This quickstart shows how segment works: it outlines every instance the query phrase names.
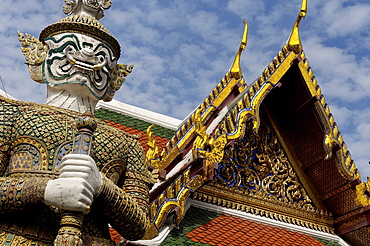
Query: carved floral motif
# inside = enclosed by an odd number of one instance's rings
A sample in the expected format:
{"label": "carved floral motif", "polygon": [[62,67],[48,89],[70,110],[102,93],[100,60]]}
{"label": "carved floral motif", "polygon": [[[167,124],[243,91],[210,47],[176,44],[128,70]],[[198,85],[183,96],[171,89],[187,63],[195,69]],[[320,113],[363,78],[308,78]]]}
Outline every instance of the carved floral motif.
{"label": "carved floral motif", "polygon": [[230,144],[225,149],[225,155],[223,160],[219,165],[216,178],[213,183],[222,184],[242,190],[249,195],[276,200],[288,203],[294,203],[298,206],[304,208],[312,208],[313,204],[300,182],[291,164],[285,154],[273,130],[266,124],[261,125],[258,136],[254,134],[252,124],[249,123],[244,137],[240,140]]}

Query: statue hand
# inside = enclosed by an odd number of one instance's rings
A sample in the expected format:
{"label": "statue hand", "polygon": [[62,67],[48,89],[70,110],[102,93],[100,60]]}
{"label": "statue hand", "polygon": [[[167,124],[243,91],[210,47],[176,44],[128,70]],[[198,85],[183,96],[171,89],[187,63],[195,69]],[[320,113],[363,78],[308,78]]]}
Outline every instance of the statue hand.
{"label": "statue hand", "polygon": [[94,160],[90,156],[81,154],[69,154],[64,156],[61,162],[60,174],[59,178],[81,178],[88,182],[92,188],[92,194],[95,195],[97,194],[102,184],[102,177],[98,169]]}
{"label": "statue hand", "polygon": [[60,175],[58,179],[49,181],[45,190],[44,198],[47,205],[52,205],[66,210],[77,211],[88,213],[89,209],[87,206],[91,206],[93,200],[93,196],[97,194],[102,184],[102,178],[100,173],[98,170],[94,160],[89,155],[73,154],[69,154],[62,159],[61,164]]}
{"label": "statue hand", "polygon": [[66,210],[82,212],[86,215],[89,211],[93,200],[92,188],[90,184],[85,180],[81,178],[58,178],[60,179],[50,180],[47,184],[44,195],[45,203],[46,205],[55,206]]}

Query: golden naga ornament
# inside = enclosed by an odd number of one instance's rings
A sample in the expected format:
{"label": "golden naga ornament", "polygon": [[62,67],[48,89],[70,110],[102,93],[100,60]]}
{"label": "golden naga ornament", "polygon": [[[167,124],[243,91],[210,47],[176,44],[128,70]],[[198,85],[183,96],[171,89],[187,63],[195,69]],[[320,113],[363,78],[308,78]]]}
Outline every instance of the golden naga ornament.
{"label": "golden naga ornament", "polygon": [[147,135],[148,143],[147,141],[148,150],[146,154],[146,160],[147,166],[150,166],[151,162],[151,160],[155,158],[158,154],[159,152],[158,147],[154,138],[154,133],[152,130],[154,124],[153,124],[147,128]]}
{"label": "golden naga ornament", "polygon": [[370,205],[370,179],[368,176],[367,181],[368,182],[363,182],[357,185],[356,188],[356,197],[357,201],[361,206],[365,207]]}
{"label": "golden naga ornament", "polygon": [[213,146],[214,138],[209,136],[206,132],[206,126],[203,125],[204,120],[202,118],[200,111],[200,109],[197,109],[195,114],[194,121],[195,121],[194,128],[194,134],[198,137],[194,140],[193,149],[193,155],[194,159],[198,157],[199,150],[200,151],[204,151],[205,148],[212,148]]}
{"label": "golden naga ornament", "polygon": [[132,71],[134,67],[134,64],[130,65],[128,65],[121,63],[123,64],[118,64],[112,69],[110,74],[111,78],[111,81],[106,95],[105,96],[104,101],[111,101],[116,91],[118,91],[122,85],[126,80],[126,78]]}

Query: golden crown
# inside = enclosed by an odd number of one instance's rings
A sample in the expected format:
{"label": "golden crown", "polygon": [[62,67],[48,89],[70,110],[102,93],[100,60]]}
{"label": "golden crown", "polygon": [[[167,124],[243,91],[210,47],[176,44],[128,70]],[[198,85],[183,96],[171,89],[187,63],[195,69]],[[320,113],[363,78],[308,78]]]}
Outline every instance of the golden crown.
{"label": "golden crown", "polygon": [[55,23],[48,26],[41,32],[40,37],[40,41],[44,42],[45,39],[57,34],[64,33],[74,32],[84,34],[96,38],[102,42],[106,43],[113,51],[117,60],[120,56],[120,46],[118,42],[109,32],[98,20],[104,16],[104,10],[108,10],[111,5],[111,1],[107,0],[65,0],[66,5],[63,6],[63,12],[71,16],[68,16]]}

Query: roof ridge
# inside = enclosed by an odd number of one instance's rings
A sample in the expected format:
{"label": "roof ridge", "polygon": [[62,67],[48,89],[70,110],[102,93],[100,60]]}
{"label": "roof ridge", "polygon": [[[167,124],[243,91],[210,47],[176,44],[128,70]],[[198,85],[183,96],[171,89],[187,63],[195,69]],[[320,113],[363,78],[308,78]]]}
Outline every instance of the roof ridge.
{"label": "roof ridge", "polygon": [[[146,133],[147,128],[153,124],[149,122],[142,119],[140,119],[127,115],[119,113],[115,111],[109,110],[105,108],[98,108],[100,109],[96,110],[94,114],[96,118],[102,119],[102,120],[106,119],[113,122],[129,127],[136,129],[145,133]],[[170,139],[175,133],[175,131],[171,129],[159,125],[155,125],[153,130],[156,136],[162,137],[163,138]]]}
{"label": "roof ridge", "polygon": [[166,128],[166,129],[177,130],[182,121],[173,117],[168,116],[145,109],[124,103],[113,99],[112,101],[108,102],[99,101],[96,108],[103,108],[120,114],[125,115],[153,124]]}

